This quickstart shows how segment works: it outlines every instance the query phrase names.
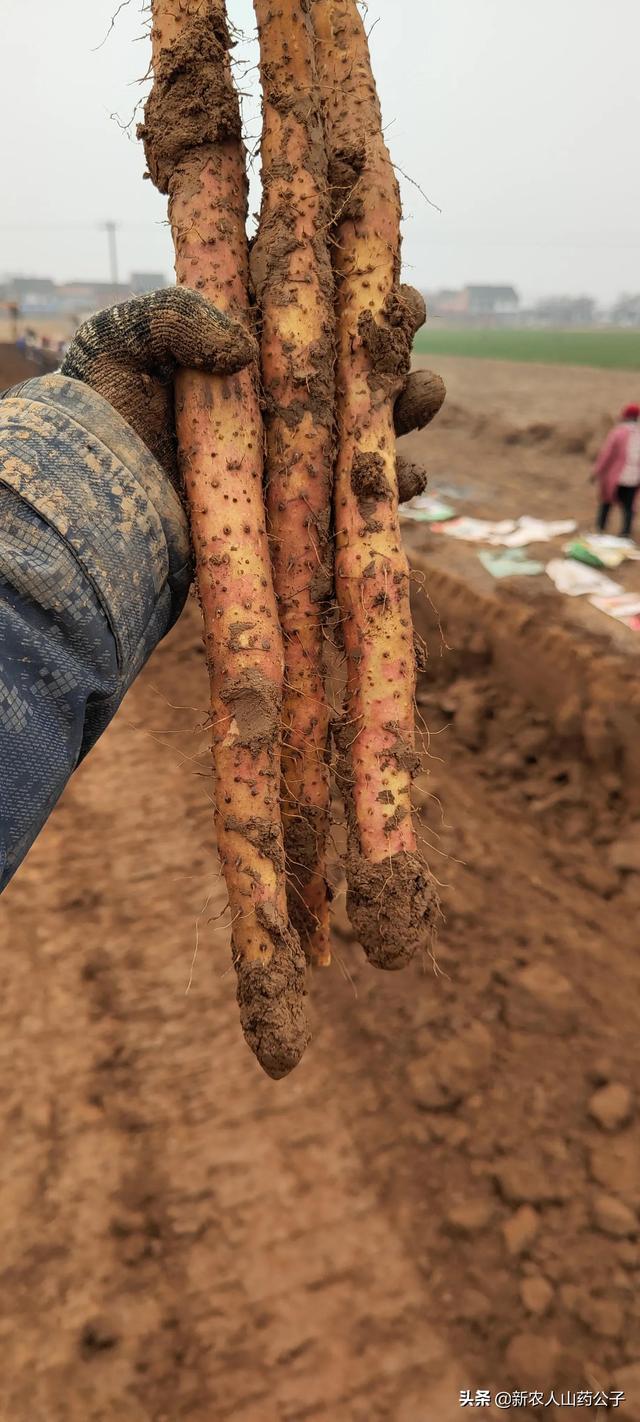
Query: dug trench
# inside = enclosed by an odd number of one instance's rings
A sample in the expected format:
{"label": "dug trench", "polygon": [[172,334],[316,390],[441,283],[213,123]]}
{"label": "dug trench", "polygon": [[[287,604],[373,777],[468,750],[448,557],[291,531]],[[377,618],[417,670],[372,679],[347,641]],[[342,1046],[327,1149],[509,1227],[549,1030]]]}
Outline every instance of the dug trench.
{"label": "dug trench", "polygon": [[[635,650],[509,590],[477,582],[461,549],[413,554],[414,612],[430,656],[418,687],[419,710],[430,733],[416,792],[426,856],[438,879],[444,915],[434,956],[389,976],[374,972],[352,939],[339,879],[334,906],[334,968],[313,974],[309,988],[315,1040],[294,1076],[276,1085],[263,1077],[241,1037],[228,958],[229,915],[215,857],[207,724],[208,692],[199,611],[194,601],[136,683],[112,726],[78,772],[2,902],[0,921],[1,1248],[0,1415],[20,1422],[291,1422],[454,1422],[461,1389],[625,1389],[625,1422],[640,1418],[640,967],[637,954],[640,891]],[[433,426],[431,470],[443,477],[456,447],[457,473],[495,490],[504,467],[504,516],[524,481],[500,445]],[[524,512],[557,514],[557,455],[537,475],[548,507],[528,501]],[[560,464],[567,488],[585,484],[581,459],[573,454]],[[506,370],[509,387],[534,376]]]}
{"label": "dug trench", "polygon": [[562,676],[562,657],[539,668],[535,688],[517,673],[522,637],[517,607],[487,635],[488,612],[467,589],[431,583],[429,603],[417,598],[417,616],[431,653],[417,696],[430,733],[425,769],[416,786],[427,856],[441,884],[444,916],[436,956],[391,977],[373,972],[351,938],[340,884],[334,907],[334,970],[315,973],[310,988],[316,1040],[297,1074],[279,1086],[264,1080],[241,1039],[227,959],[227,913],[214,857],[206,731],[207,684],[197,606],[193,603],[132,690],[120,715],[75,778],[3,902],[1,1074],[5,1148],[0,1183],[4,1311],[0,1343],[3,1412],[15,1422],[103,1421],[298,1422],[308,1418],[412,1422],[457,1416],[459,1388],[623,1386],[638,1399],[640,1122],[638,1111],[640,839],[629,798],[629,765],[611,742],[606,766],[584,729],[565,727],[554,699],[541,694]]}

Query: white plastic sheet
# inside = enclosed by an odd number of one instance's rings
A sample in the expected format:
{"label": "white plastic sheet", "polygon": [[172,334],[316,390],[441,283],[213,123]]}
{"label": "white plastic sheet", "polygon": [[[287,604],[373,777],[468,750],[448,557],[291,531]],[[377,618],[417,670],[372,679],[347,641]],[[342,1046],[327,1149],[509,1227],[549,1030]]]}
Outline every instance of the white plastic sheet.
{"label": "white plastic sheet", "polygon": [[559,592],[572,597],[584,595],[605,597],[620,595],[624,589],[594,567],[569,559],[552,559],[546,566],[545,571],[555,585]]}

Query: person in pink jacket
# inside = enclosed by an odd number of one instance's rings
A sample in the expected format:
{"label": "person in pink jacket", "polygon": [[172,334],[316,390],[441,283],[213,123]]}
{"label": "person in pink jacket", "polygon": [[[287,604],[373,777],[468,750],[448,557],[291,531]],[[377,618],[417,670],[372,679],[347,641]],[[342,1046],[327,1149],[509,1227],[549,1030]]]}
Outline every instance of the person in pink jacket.
{"label": "person in pink jacket", "polygon": [[621,537],[631,538],[635,503],[640,485],[640,404],[629,404],[622,412],[620,419],[606,438],[595,465],[592,478],[599,483],[600,501],[597,524],[599,531],[605,531],[612,503],[616,502],[621,506],[622,514]]}

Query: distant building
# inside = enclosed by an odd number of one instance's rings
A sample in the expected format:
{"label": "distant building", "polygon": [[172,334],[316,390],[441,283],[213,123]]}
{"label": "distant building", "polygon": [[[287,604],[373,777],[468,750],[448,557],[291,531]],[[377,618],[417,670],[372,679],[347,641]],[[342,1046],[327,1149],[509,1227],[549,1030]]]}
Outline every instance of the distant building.
{"label": "distant building", "polygon": [[465,288],[467,300],[467,312],[470,316],[477,317],[482,316],[497,317],[512,316],[519,310],[519,295],[513,286],[505,285],[470,285]]}
{"label": "distant building", "polygon": [[611,310],[610,315],[611,322],[616,325],[635,328],[640,328],[640,294],[625,294],[620,297]]}
{"label": "distant building", "polygon": [[162,288],[169,285],[165,275],[161,272],[146,272],[132,272],[131,277],[131,289],[135,295],[142,294]]}
{"label": "distant building", "polygon": [[501,322],[514,317],[520,309],[519,295],[514,287],[506,285],[481,285],[473,284],[460,289],[444,289],[431,294],[426,298],[430,315],[446,320],[476,323],[480,321]]}
{"label": "distant building", "polygon": [[55,301],[56,287],[55,283],[49,278],[13,276],[7,278],[3,285],[3,299],[16,304],[25,315],[34,315],[49,309],[51,303]]}
{"label": "distant building", "polygon": [[15,299],[30,297],[50,298],[55,294],[56,285],[52,279],[36,277],[13,276],[8,279],[7,289]]}
{"label": "distant building", "polygon": [[468,304],[466,290],[458,290],[444,289],[427,296],[429,315],[442,318],[452,318],[467,314]]}
{"label": "distant building", "polygon": [[579,297],[558,296],[541,301],[534,306],[531,314],[536,324],[547,325],[556,329],[570,327],[592,327],[596,322],[596,302],[587,296]]}
{"label": "distant building", "polygon": [[49,278],[26,276],[9,276],[4,279],[1,290],[1,299],[6,302],[16,302],[25,318],[32,316],[61,317],[80,320],[100,309],[166,285],[166,278],[162,272],[133,272],[128,282],[113,283],[108,281],[90,280],[80,280],[58,283]]}
{"label": "distant building", "polygon": [[133,294],[130,284],[95,281],[76,281],[61,284],[57,289],[57,298],[61,306],[67,309],[96,309],[125,300]]}

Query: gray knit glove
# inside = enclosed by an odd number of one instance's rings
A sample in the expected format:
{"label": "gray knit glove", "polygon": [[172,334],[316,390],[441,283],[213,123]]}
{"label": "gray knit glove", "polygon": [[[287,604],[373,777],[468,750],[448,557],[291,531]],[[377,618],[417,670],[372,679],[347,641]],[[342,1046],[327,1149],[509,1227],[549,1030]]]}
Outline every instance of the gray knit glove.
{"label": "gray knit glove", "polygon": [[202,296],[184,287],[173,287],[143,295],[98,313],[80,327],[60,367],[63,375],[83,382],[107,400],[137,433],[177,486],[178,482],[177,447],[174,418],[173,377],[178,366],[226,374],[236,372],[257,357],[257,344],[244,327],[211,305]]}

